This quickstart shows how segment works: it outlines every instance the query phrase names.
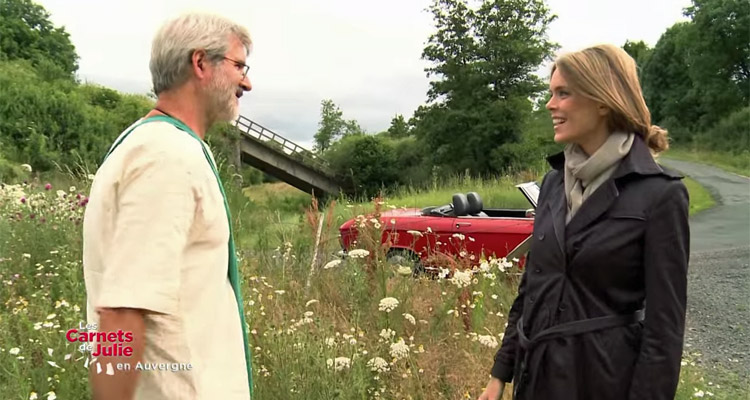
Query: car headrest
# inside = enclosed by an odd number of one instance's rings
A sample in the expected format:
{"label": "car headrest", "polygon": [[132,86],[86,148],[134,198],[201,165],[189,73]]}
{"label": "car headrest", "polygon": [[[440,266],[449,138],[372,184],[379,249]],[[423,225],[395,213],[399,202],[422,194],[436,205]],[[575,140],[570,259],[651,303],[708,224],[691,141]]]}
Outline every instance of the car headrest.
{"label": "car headrest", "polygon": [[468,202],[469,209],[468,212],[471,215],[475,215],[479,213],[483,210],[483,204],[482,200],[480,196],[477,192],[471,192],[466,195]]}
{"label": "car headrest", "polygon": [[456,216],[461,216],[468,215],[469,208],[469,204],[466,195],[461,193],[457,193],[453,195],[452,202],[454,214]]}

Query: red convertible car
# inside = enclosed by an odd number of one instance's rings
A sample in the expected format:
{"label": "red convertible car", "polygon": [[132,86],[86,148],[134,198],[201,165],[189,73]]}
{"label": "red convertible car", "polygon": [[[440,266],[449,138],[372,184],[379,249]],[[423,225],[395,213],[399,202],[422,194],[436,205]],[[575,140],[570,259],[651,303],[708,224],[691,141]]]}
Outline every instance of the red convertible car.
{"label": "red convertible car", "polygon": [[500,209],[484,208],[480,195],[474,192],[466,194],[459,193],[453,195],[452,203],[443,206],[418,209],[396,209],[383,212],[378,219],[368,219],[362,216],[345,222],[340,228],[340,238],[344,254],[358,246],[357,240],[359,229],[369,224],[374,225],[382,231],[381,243],[390,243],[388,258],[390,262],[405,265],[413,261],[416,268],[425,268],[436,267],[439,260],[448,258],[468,260],[471,265],[478,265],[482,259],[509,257],[516,257],[522,260],[528,239],[533,231],[534,212],[539,192],[539,188],[535,181],[516,185],[534,208],[526,209]]}

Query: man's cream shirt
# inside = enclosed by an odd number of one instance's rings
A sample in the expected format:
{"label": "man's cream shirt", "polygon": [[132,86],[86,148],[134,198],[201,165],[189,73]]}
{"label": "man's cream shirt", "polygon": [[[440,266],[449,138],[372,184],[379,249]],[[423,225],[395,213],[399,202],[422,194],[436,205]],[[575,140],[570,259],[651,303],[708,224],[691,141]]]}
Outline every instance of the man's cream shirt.
{"label": "man's cream shirt", "polygon": [[190,363],[193,368],[174,372],[170,370],[140,371],[136,399],[249,399],[249,391],[240,323],[235,297],[228,278],[228,250],[229,228],[222,196],[215,177],[204,155],[201,142],[166,122],[149,122],[138,127],[119,145],[97,172],[93,182],[83,224],[83,260],[87,299],[87,321],[98,325],[98,307],[147,309],[144,363]]}

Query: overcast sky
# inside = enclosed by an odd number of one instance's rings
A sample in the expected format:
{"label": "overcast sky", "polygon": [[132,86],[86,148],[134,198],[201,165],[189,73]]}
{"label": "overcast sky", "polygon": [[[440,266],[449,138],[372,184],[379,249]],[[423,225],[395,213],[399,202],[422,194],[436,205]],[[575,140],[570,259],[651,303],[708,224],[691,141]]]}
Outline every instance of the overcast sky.
{"label": "overcast sky", "polygon": [[[426,10],[431,0],[313,0],[139,0],[117,1],[85,0],[36,0],[50,12],[53,23],[65,26],[79,55],[79,75],[82,80],[96,83],[122,91],[145,94],[152,88],[148,66],[152,38],[161,23],[185,11],[208,11],[228,16],[249,29],[255,48],[248,59],[253,90],[241,99],[241,114],[309,148],[318,123],[321,99],[331,98],[342,110],[345,118],[357,120],[366,131],[374,133],[387,129],[391,119],[397,113],[410,117],[415,109],[426,101],[428,81],[423,70],[428,64],[419,58],[428,37],[434,30],[431,15]],[[643,40],[652,47],[664,31],[676,22],[686,20],[681,11],[690,4],[690,0],[548,0],[547,4],[558,17],[547,32],[551,40],[561,45],[561,52],[576,50],[596,43],[610,43],[620,46],[627,40]]]}

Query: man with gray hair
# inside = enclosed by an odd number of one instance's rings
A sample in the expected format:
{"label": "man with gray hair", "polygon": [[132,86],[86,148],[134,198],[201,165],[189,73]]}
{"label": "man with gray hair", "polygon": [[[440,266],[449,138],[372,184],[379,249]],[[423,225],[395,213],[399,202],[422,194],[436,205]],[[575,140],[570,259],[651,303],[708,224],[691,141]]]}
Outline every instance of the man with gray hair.
{"label": "man with gray hair", "polygon": [[112,145],[93,182],[83,225],[83,257],[88,323],[100,333],[115,333],[93,346],[96,358],[89,367],[93,399],[249,399],[252,394],[252,373],[229,209],[212,153],[204,141],[205,134],[214,123],[236,119],[240,96],[251,89],[245,61],[253,44],[246,29],[222,17],[204,14],[187,14],[168,22],[155,34],[150,65],[157,101],[154,109],[124,131]]}

